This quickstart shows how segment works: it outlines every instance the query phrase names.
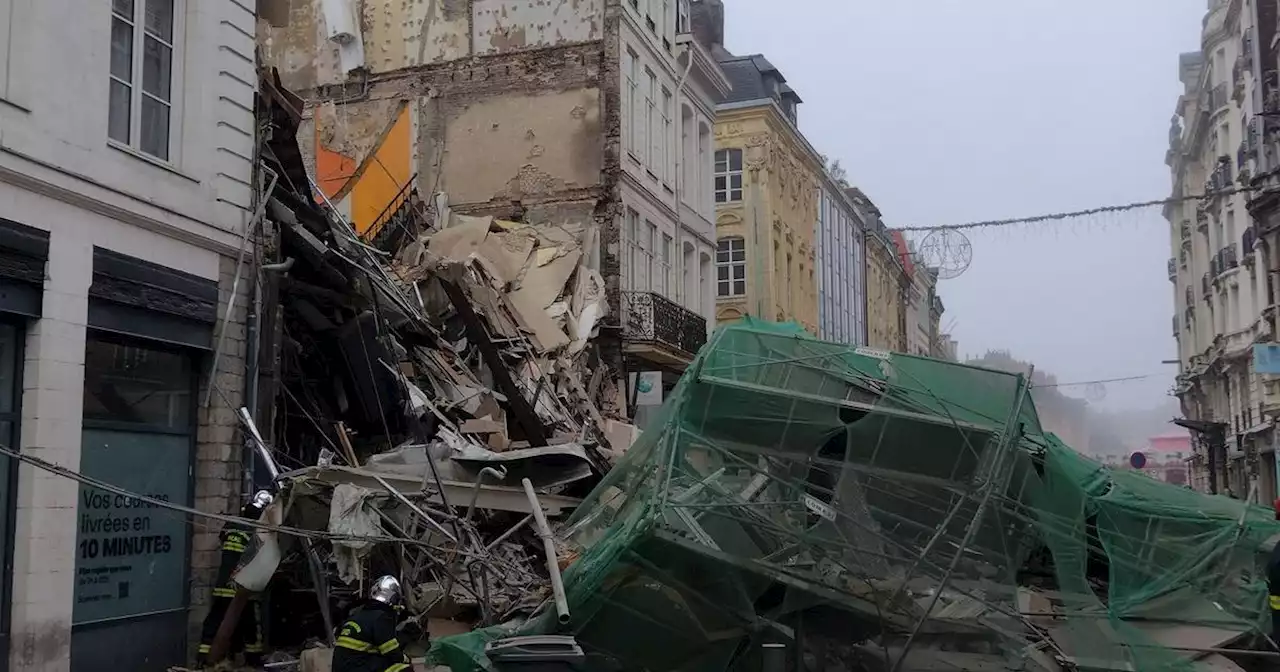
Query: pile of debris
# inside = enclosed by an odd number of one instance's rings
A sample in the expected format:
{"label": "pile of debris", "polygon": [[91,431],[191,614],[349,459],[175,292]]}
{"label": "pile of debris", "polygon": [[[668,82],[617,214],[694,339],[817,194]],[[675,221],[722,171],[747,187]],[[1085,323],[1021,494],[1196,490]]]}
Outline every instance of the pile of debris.
{"label": "pile of debris", "polygon": [[598,339],[608,311],[598,258],[599,234],[592,221],[535,225],[452,213],[443,194],[425,202],[410,188],[386,212],[374,238],[361,238],[310,181],[296,141],[302,103],[269,75],[262,80],[262,102],[270,131],[262,146],[263,162],[272,179],[254,230],[259,274],[251,317],[251,359],[266,363],[251,374],[250,406],[240,413],[258,453],[256,481],[282,491],[272,513],[282,526],[308,533],[258,536],[282,558],[270,582],[273,646],[296,649],[333,638],[334,625],[359,601],[370,581],[383,573],[399,576],[408,593],[408,620],[425,639],[519,618],[556,601],[560,561],[543,517],[570,513],[628,447],[626,439],[611,445],[610,434],[630,439],[635,433],[623,422],[616,375],[601,357]]}

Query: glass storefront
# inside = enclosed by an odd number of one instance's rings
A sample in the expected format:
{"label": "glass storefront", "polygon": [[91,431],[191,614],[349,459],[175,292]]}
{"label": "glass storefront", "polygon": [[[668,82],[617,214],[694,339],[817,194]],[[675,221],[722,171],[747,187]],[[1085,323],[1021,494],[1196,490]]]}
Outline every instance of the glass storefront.
{"label": "glass storefront", "polygon": [[[190,528],[183,516],[131,497],[81,485],[78,507],[71,669],[77,672],[104,670],[164,670],[185,660]],[[196,372],[194,358],[183,350],[165,350],[143,342],[108,336],[90,330],[86,347],[81,472],[131,492],[185,505],[192,504],[192,462],[194,453]],[[136,659],[118,645],[120,641],[148,641]]]}

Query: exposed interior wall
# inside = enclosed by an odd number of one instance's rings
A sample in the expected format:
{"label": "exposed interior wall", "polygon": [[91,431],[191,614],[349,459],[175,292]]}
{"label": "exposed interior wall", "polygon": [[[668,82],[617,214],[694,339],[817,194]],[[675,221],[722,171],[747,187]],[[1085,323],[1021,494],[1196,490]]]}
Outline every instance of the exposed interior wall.
{"label": "exposed interior wall", "polygon": [[473,32],[474,54],[505,53],[521,49],[600,40],[603,35],[603,0],[473,0]]}

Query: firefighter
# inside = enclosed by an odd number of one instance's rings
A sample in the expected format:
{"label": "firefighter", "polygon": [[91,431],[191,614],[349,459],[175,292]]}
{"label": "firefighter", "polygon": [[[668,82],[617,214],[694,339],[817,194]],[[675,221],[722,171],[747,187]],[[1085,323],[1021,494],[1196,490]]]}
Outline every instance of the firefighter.
{"label": "firefighter", "polygon": [[342,624],[335,642],[336,646],[332,661],[332,672],[398,672],[411,669],[408,658],[397,637],[398,612],[402,609],[403,599],[401,585],[395,577],[388,575],[378,579],[371,588],[370,598]]}
{"label": "firefighter", "polygon": [[[203,622],[201,638],[197,658],[198,666],[203,667],[227,610],[236,594],[236,586],[232,580],[232,576],[239,564],[254,534],[254,529],[244,523],[227,522],[220,536],[221,559],[216,581],[213,588],[210,610]],[[229,649],[229,655],[243,651],[246,665],[252,667],[260,666],[264,647],[262,632],[261,603],[255,595],[241,615]],[[242,509],[241,517],[254,520],[259,519],[262,513],[273,501],[273,496],[268,490],[259,490]]]}

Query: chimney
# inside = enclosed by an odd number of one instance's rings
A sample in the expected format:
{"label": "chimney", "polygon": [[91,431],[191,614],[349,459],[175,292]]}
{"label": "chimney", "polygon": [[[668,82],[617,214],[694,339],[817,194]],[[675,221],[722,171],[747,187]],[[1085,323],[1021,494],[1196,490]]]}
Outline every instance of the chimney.
{"label": "chimney", "polygon": [[705,48],[711,51],[713,47],[724,47],[724,6],[722,0],[692,0],[690,4],[692,26],[694,38]]}

